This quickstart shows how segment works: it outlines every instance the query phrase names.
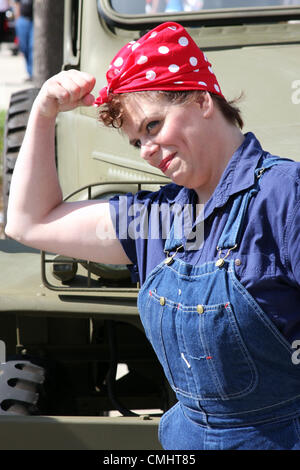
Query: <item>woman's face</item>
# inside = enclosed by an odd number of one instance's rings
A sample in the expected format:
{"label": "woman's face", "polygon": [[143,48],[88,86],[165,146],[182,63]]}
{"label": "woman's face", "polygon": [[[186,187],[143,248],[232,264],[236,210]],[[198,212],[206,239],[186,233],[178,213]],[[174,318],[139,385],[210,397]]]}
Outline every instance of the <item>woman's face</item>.
{"label": "woman's face", "polygon": [[125,100],[125,112],[123,130],[127,135],[131,144],[140,149],[141,157],[151,165],[159,169],[175,183],[202,192],[211,185],[214,171],[214,164],[212,156],[213,128],[211,121],[208,117],[210,113],[210,99],[209,94],[205,94],[202,102],[191,102],[184,104],[170,104],[163,96],[156,100],[152,100],[147,97],[127,96]]}

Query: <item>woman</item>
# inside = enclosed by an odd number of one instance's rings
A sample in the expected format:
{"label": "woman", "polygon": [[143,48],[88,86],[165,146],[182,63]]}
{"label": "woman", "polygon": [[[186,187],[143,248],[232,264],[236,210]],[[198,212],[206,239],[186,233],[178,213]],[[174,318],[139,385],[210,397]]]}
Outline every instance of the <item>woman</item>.
{"label": "woman", "polygon": [[300,326],[298,316],[300,302],[299,223],[300,188],[299,164],[272,156],[263,150],[253,134],[241,134],[242,120],[238,110],[226,102],[210,63],[181,25],[165,22],[135,42],[124,46],[114,58],[107,74],[108,85],[101,90],[95,104],[100,107],[99,117],[105,124],[121,128],[148,163],[160,170],[173,181],[157,192],[142,192],[113,199],[107,202],[93,201],[63,203],[54,163],[54,127],[57,114],[81,105],[90,106],[95,102],[91,94],[95,81],[90,75],[74,71],[64,72],[46,82],[34,103],[24,141],[13,177],[6,230],[8,235],[37,248],[106,263],[127,264],[138,274],[142,285],[139,295],[138,306],[146,333],[178,398],[178,403],[161,418],[159,434],[164,449],[300,449],[300,369],[293,357],[292,342],[299,337]]}

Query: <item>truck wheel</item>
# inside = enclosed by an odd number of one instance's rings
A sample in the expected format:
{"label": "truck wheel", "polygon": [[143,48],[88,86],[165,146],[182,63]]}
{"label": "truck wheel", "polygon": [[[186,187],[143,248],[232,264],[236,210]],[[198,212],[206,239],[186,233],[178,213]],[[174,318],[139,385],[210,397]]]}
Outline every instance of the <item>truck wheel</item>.
{"label": "truck wheel", "polygon": [[33,102],[39,91],[39,88],[32,88],[12,94],[6,118],[4,133],[3,169],[3,221],[6,225],[6,217],[11,179],[17,158],[24,136],[27,125],[29,115]]}

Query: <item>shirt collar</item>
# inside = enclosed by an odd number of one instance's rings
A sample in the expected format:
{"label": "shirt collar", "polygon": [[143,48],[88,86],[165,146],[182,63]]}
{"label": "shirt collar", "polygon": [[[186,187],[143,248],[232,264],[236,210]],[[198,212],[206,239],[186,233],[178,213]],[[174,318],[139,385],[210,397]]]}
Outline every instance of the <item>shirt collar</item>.
{"label": "shirt collar", "polygon": [[[205,214],[204,219],[212,213],[215,208],[225,205],[230,196],[241,191],[249,188],[253,185],[255,170],[264,152],[259,142],[253,133],[250,132],[245,134],[245,139],[239,148],[235,151],[226,167],[218,184],[213,194],[205,206]],[[197,199],[194,191],[183,187],[178,193],[174,201],[182,205],[193,202]]]}

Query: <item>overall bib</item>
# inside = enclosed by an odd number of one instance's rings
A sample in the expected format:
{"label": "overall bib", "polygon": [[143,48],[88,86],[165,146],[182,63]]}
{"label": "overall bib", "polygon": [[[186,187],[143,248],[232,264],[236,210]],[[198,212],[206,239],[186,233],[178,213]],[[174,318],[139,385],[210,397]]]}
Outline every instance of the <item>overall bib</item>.
{"label": "overall bib", "polygon": [[174,239],[174,228],[172,225],[165,247],[167,258],[150,273],[139,293],[138,306],[145,331],[163,367],[166,376],[178,399],[177,404],[165,413],[160,421],[159,438],[164,449],[196,450],[235,449],[300,449],[300,366],[292,362],[293,350],[291,346],[237,278],[231,250],[238,248],[243,232],[243,221],[250,199],[259,189],[264,171],[269,171],[274,164],[278,164],[283,160],[273,157],[263,161],[263,168],[256,168],[253,187],[235,196],[233,206],[218,243],[219,258],[198,266],[189,265],[175,256],[182,241]]}

